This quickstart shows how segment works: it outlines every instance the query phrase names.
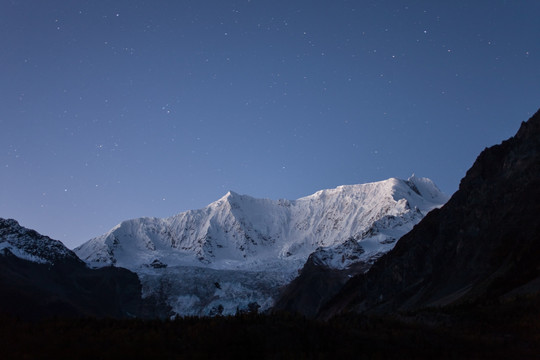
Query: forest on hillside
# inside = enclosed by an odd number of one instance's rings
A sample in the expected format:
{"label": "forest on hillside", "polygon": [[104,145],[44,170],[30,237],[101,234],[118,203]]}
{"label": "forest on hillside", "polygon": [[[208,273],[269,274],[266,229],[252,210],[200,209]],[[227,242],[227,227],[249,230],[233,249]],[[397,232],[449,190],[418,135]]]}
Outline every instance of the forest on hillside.
{"label": "forest on hillside", "polygon": [[127,320],[86,318],[80,319],[54,318],[32,322],[3,315],[0,321],[0,346],[3,358],[77,358],[81,359],[142,358],[236,359],[241,358],[284,359],[336,359],[363,358],[368,359],[409,358],[536,358],[540,353],[540,297],[518,299],[506,304],[465,305],[457,307],[396,314],[391,316],[367,316],[348,314],[323,322],[287,313],[265,314],[245,313],[234,316],[206,318],[187,317],[168,320]]}

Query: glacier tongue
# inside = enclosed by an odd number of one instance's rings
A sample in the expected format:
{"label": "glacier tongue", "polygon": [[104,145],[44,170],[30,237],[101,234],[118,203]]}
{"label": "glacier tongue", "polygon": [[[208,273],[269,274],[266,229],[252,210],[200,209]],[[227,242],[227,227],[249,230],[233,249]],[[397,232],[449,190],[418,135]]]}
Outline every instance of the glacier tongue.
{"label": "glacier tongue", "polygon": [[171,308],[170,316],[178,315],[185,316],[230,315],[240,311],[244,311],[255,305],[259,311],[266,311],[272,306],[280,291],[281,287],[293,280],[296,275],[296,271],[273,270],[265,271],[219,270],[208,268],[189,266],[176,266],[150,271],[139,272],[139,277],[143,286],[143,298],[154,297],[154,301],[158,303],[167,303]]}
{"label": "glacier tongue", "polygon": [[[124,221],[102,236],[92,239],[74,250],[78,256],[92,266],[116,265],[127,268],[138,273],[147,297],[159,290],[174,313],[204,315],[219,313],[230,313],[251,303],[257,303],[263,310],[270,307],[278,289],[292,280],[311,254],[319,263],[329,267],[341,269],[360,261],[366,262],[390,250],[398,239],[412,228],[428,211],[443,204],[448,198],[428,179],[413,176],[407,180],[393,179],[365,184],[340,186],[334,189],[323,190],[296,200],[278,200],[260,199],[229,192],[222,198],[202,209],[184,212],[169,218],[143,218]],[[211,288],[219,282],[221,289]]]}

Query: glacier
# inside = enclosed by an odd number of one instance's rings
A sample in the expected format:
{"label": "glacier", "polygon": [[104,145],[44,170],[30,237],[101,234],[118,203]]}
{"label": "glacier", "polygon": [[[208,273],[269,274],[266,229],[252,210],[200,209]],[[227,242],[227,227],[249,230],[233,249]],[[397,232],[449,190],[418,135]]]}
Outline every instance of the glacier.
{"label": "glacier", "polygon": [[254,305],[262,311],[270,309],[281,288],[291,282],[311,255],[316,263],[332,268],[343,269],[359,262],[371,263],[378,257],[392,249],[399,238],[410,230],[432,209],[443,205],[448,199],[430,179],[413,176],[406,180],[393,178],[373,183],[340,186],[334,189],[323,190],[296,200],[281,200],[259,199],[230,191],[220,199],[201,209],[186,211],[168,218],[141,218],[124,221],[105,234],[90,240],[73,250],[79,257],[92,267],[113,266],[124,267],[137,273],[143,286],[143,297],[157,297],[170,308],[169,316],[233,314]]}

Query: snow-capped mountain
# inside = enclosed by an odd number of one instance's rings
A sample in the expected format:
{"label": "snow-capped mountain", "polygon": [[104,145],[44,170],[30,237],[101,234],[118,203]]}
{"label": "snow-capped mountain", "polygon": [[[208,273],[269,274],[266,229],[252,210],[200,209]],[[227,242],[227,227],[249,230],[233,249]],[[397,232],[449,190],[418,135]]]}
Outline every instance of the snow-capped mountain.
{"label": "snow-capped mountain", "polygon": [[0,254],[5,254],[10,253],[16,257],[38,263],[53,264],[59,261],[70,261],[81,262],[76,254],[63,245],[61,242],[39,234],[36,231],[22,227],[16,220],[0,218]]}
{"label": "snow-capped mountain", "polygon": [[[428,211],[443,204],[447,199],[429,179],[412,176],[407,180],[392,179],[366,184],[341,186],[292,201],[261,199],[229,192],[224,197],[202,209],[184,212],[169,218],[143,218],[124,221],[104,235],[92,239],[74,250],[80,258],[95,267],[110,265],[125,267],[138,273],[143,285],[143,295],[150,296],[160,288],[175,313],[203,315],[220,305],[232,313],[239,305],[256,302],[264,308],[270,307],[279,287],[291,281],[311,254],[328,267],[344,268],[358,261],[366,261],[390,250],[398,239],[412,228]],[[193,282],[211,285],[203,291],[201,286],[189,287]],[[245,272],[258,275],[245,277]]]}
{"label": "snow-capped mountain", "polygon": [[294,201],[261,199],[229,192],[224,197],[202,209],[184,212],[169,218],[143,218],[124,221],[104,235],[93,239],[75,249],[80,258],[94,266],[113,265],[134,269],[139,267],[160,264],[171,266],[180,265],[193,265],[217,269],[260,268],[277,260],[306,260],[309,255],[318,248],[338,247],[351,238],[359,241],[371,239],[362,243],[367,250],[378,252],[380,247],[395,240],[430,210],[443,204],[446,198],[429,179],[412,177],[407,181],[395,179],[366,184],[341,186],[334,189],[318,191],[314,194]]}

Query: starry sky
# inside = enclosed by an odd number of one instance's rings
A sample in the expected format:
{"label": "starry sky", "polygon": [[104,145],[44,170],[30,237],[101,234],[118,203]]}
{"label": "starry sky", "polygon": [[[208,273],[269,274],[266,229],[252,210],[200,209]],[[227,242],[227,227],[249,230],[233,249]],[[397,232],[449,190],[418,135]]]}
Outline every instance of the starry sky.
{"label": "starry sky", "polygon": [[205,206],[231,190],[256,197],[295,199],[325,188],[415,175],[430,178],[448,195],[453,193],[481,150],[511,136],[540,106],[540,1],[480,0],[476,1],[216,0],[3,0],[0,15],[0,217],[17,219],[22,225],[59,240],[71,248],[105,232],[123,220],[145,216],[165,217]]}

